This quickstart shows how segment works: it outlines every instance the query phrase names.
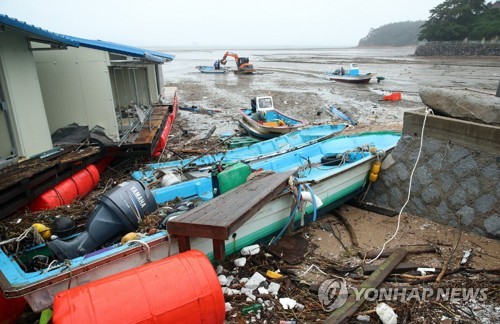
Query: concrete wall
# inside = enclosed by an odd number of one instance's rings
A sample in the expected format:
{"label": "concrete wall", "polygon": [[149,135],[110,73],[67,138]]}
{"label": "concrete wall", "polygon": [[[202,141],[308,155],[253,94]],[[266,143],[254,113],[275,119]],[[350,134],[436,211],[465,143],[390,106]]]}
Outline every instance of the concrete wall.
{"label": "concrete wall", "polygon": [[74,122],[80,125],[88,125],[90,129],[96,125],[104,127],[107,136],[115,140],[119,138],[108,66],[109,66],[108,52],[85,48],[69,48],[65,50],[34,51],[34,55],[39,76],[44,101],[51,132]]}
{"label": "concrete wall", "polygon": [[495,44],[429,44],[421,45],[417,46],[414,56],[500,56],[500,44]]}
{"label": "concrete wall", "polygon": [[[443,117],[429,115],[426,120],[421,155],[412,180],[410,200],[404,212],[430,219],[437,222],[457,227],[459,219],[464,230],[499,239],[500,236],[500,128]],[[406,112],[404,119],[403,136],[395,149],[383,164],[385,168],[381,173],[379,180],[373,185],[366,197],[367,201],[394,209],[399,211],[406,200],[410,178],[420,147],[422,126],[424,119],[423,114]]]}
{"label": "concrete wall", "polygon": [[[18,156],[24,156],[28,157],[52,149],[52,143],[43,100],[34,59],[28,47],[27,39],[24,35],[8,31],[0,32],[0,77],[8,111],[12,136],[9,136],[8,130],[3,127],[0,131],[1,141],[6,141],[1,146],[6,147],[10,145],[15,146]],[[3,122],[5,126],[5,112],[3,112]]]}

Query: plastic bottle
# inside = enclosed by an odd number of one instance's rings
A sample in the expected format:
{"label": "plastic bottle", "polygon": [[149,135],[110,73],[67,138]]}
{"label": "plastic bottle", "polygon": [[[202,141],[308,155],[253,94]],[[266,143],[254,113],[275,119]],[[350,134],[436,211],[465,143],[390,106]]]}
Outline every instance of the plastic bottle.
{"label": "plastic bottle", "polygon": [[258,244],[254,244],[254,245],[247,246],[241,249],[240,253],[245,256],[250,255],[254,255],[259,253],[260,252],[260,248]]}
{"label": "plastic bottle", "polygon": [[251,312],[256,312],[261,309],[262,309],[262,304],[258,303],[256,303],[243,308],[242,310],[242,314],[249,314]]}

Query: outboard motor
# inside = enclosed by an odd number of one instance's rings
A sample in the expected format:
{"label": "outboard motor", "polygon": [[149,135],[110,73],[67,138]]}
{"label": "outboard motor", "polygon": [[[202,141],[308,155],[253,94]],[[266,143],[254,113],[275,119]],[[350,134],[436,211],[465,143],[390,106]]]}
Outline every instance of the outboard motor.
{"label": "outboard motor", "polygon": [[115,241],[123,235],[137,229],[139,223],[145,214],[153,212],[158,208],[155,200],[148,188],[138,181],[129,181],[120,184],[116,187],[105,193],[101,197],[99,203],[87,221],[84,232],[72,240],[66,241],[59,239],[48,242],[47,245],[60,261],[85,255],[105,244],[110,243]]}

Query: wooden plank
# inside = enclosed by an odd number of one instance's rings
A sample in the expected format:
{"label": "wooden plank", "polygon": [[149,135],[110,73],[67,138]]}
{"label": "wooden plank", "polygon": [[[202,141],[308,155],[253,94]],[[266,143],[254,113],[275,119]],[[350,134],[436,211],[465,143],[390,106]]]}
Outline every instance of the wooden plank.
{"label": "wooden plank", "polygon": [[145,121],[143,126],[140,131],[138,136],[132,144],[151,143],[158,130],[163,129],[162,125],[164,124],[168,116],[168,107],[164,106],[156,106],[151,109],[154,109],[154,115],[147,121]]}
{"label": "wooden plank", "polygon": [[[363,281],[358,289],[360,291],[378,287],[397,265],[403,260],[407,253],[407,251],[403,249],[398,249],[388,258],[364,281]],[[345,304],[333,311],[333,312],[325,321],[325,323],[342,323],[355,313],[358,308],[364,303],[365,299],[364,293],[360,294],[359,300],[356,300],[356,294],[352,293],[348,298]]]}
{"label": "wooden plank", "polygon": [[190,238],[187,236],[179,236],[177,237],[178,243],[179,252],[183,252],[187,251],[191,249],[190,242]]}
{"label": "wooden plank", "polygon": [[211,238],[221,240],[227,240],[229,236],[277,195],[283,191],[287,186],[289,177],[293,174],[293,170],[288,172],[272,174],[262,178],[250,181],[224,194],[213,199],[209,202],[199,206],[168,222],[167,226],[169,233],[177,235]]}
{"label": "wooden plank", "polygon": [[[425,245],[423,246],[406,246],[407,252],[410,254],[437,253],[436,247],[435,247],[431,245]],[[361,258],[370,259],[377,257],[380,252],[379,248],[376,250],[372,250],[364,254],[361,252],[358,253]],[[389,248],[384,250],[382,254],[378,257],[380,258],[384,258],[389,256],[398,249],[393,248]]]}

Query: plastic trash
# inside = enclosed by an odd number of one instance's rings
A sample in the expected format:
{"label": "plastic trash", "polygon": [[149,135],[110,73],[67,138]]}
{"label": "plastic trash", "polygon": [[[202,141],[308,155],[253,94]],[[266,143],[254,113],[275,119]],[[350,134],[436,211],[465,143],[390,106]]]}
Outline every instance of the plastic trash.
{"label": "plastic trash", "polygon": [[293,299],[286,297],[284,298],[280,298],[279,301],[285,310],[286,309],[292,309],[296,306],[297,302]]}
{"label": "plastic trash", "polygon": [[245,287],[247,288],[256,289],[262,282],[266,280],[267,279],[258,272],[257,272],[245,283]]}
{"label": "plastic trash", "polygon": [[259,253],[260,252],[260,248],[258,244],[254,244],[254,245],[247,246],[243,248],[242,249],[240,252],[241,254],[246,256],[249,255],[255,255]]}
{"label": "plastic trash", "polygon": [[164,187],[170,186],[181,182],[181,179],[172,172],[168,170],[162,178],[161,182],[161,186]]}
{"label": "plastic trash", "polygon": [[269,270],[266,272],[266,276],[273,279],[278,279],[283,277],[283,275],[278,272],[273,271]]}
{"label": "plastic trash", "polygon": [[242,310],[242,314],[248,314],[252,312],[256,312],[261,309],[262,309],[262,304],[258,303],[256,303],[243,308]]}
{"label": "plastic trash", "polygon": [[[301,194],[302,199],[305,201],[307,201],[313,203],[313,197],[309,191],[303,191]],[[321,207],[323,204],[322,200],[318,197],[319,196],[314,195],[314,198],[316,205],[317,208]]]}
{"label": "plastic trash", "polygon": [[378,315],[381,321],[385,324],[397,324],[397,315],[391,307],[384,303],[381,303],[376,306],[376,312]]}

